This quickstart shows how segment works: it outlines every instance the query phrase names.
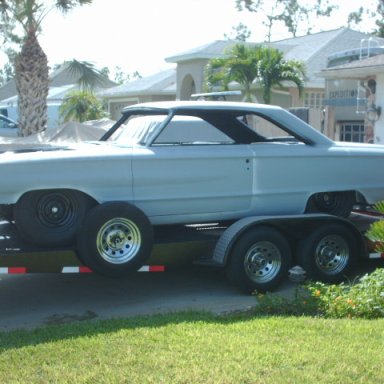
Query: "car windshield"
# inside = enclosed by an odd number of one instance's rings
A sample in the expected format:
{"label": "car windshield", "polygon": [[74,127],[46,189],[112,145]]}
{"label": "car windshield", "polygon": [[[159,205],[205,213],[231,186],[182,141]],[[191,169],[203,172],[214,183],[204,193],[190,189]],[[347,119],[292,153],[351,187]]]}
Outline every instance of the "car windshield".
{"label": "car windshield", "polygon": [[140,144],[147,143],[152,137],[156,135],[159,130],[161,125],[167,116],[165,115],[131,115],[119,128],[117,131],[112,134],[108,141],[113,141],[119,144]]}

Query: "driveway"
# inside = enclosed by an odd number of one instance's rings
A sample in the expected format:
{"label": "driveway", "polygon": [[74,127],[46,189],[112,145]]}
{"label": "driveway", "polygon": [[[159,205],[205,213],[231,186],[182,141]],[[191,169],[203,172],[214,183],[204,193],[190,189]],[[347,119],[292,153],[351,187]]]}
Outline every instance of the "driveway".
{"label": "driveway", "polygon": [[[153,273],[138,272],[126,279],[110,279],[94,274],[52,274],[6,275],[0,276],[0,332],[20,328],[31,328],[44,325],[65,323],[69,322],[93,319],[104,319],[188,310],[206,310],[216,313],[222,313],[238,310],[244,310],[256,304],[255,298],[240,292],[230,285],[223,274],[217,271],[193,266],[188,266],[166,269],[166,272]],[[281,290],[290,289],[294,284],[287,282],[281,286]]]}
{"label": "driveway", "polygon": [[[220,271],[203,267],[193,266],[191,262],[192,253],[200,252],[212,244],[208,241],[187,243],[187,247],[175,244],[172,250],[174,254],[183,256],[167,266],[164,272],[138,272],[127,278],[111,279],[91,273],[70,274],[56,273],[39,273],[16,275],[0,275],[0,332],[21,328],[32,328],[40,326],[95,319],[104,319],[188,310],[205,310],[217,313],[246,310],[256,304],[256,299],[240,292],[228,282],[224,274]],[[359,275],[371,271],[377,267],[384,267],[384,260],[362,262],[357,272]],[[287,279],[276,292],[280,294],[288,295],[294,292],[295,284],[291,282]],[[164,257],[169,247],[159,245],[158,252],[160,257]],[[33,252],[25,255],[28,260],[39,259],[40,255]],[[8,262],[7,258],[15,258],[11,255],[1,254],[0,259],[5,266]],[[49,264],[56,259],[54,254],[45,254],[50,263],[45,263],[52,269]],[[59,260],[68,257],[68,262],[73,262],[73,254],[63,255]],[[186,249],[194,251],[188,256]],[[13,245],[7,239],[7,246]]]}

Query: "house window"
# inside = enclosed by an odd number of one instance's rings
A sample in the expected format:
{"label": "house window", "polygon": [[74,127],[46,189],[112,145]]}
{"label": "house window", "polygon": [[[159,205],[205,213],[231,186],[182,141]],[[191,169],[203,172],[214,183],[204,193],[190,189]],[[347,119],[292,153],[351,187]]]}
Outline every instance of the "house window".
{"label": "house window", "polygon": [[341,141],[350,142],[357,142],[361,143],[365,142],[365,133],[364,122],[362,121],[351,121],[347,122],[344,122],[340,123],[340,139]]}
{"label": "house window", "polygon": [[304,98],[304,106],[310,108],[320,109],[323,107],[324,103],[324,92],[306,92]]}

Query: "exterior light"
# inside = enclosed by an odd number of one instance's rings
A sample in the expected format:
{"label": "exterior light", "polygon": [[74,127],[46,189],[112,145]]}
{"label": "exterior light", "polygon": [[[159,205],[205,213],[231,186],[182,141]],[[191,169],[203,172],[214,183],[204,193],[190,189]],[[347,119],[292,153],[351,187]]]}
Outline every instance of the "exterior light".
{"label": "exterior light", "polygon": [[381,107],[374,104],[372,104],[367,108],[366,113],[366,117],[371,123],[376,122],[379,118],[381,114]]}

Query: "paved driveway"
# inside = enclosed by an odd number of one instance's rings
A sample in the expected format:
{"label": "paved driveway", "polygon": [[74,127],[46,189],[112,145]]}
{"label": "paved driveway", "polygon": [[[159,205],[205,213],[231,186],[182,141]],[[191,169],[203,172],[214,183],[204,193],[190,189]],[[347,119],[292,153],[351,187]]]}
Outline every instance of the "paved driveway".
{"label": "paved driveway", "polygon": [[6,275],[0,276],[0,331],[9,330],[17,328],[29,328],[49,324],[55,324],[92,319],[101,319],[177,311],[190,309],[207,310],[219,313],[236,310],[243,310],[255,304],[255,298],[241,293],[231,286],[220,272],[197,267],[180,267],[160,273],[137,273],[128,278],[122,279],[111,279],[93,274],[52,274]]}
{"label": "paved driveway", "polygon": [[[30,328],[51,324],[56,324],[93,319],[102,319],[178,311],[191,309],[206,310],[216,313],[222,313],[239,310],[244,310],[256,304],[256,299],[240,292],[229,284],[224,274],[216,270],[193,266],[186,260],[181,265],[174,265],[159,273],[136,273],[128,278],[120,279],[110,279],[94,274],[62,274],[56,273],[12,275],[0,275],[0,331],[22,328]],[[357,273],[362,274],[370,271],[376,267],[384,267],[384,260],[379,261],[366,261],[360,267]],[[281,286],[277,293],[289,294],[294,291],[295,285],[287,280]],[[7,256],[2,255],[3,262]],[[176,248],[178,254],[183,254]]]}

